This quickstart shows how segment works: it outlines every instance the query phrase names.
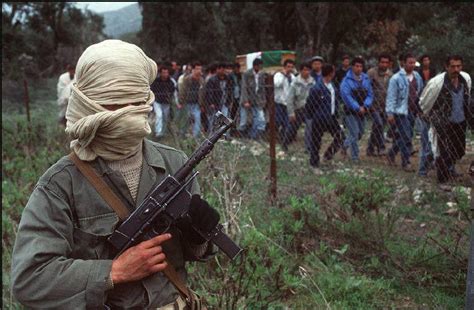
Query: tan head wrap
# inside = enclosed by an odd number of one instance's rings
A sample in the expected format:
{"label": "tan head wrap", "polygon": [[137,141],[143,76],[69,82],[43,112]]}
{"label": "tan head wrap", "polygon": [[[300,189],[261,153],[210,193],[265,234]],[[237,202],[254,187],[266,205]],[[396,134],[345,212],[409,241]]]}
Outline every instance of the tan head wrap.
{"label": "tan head wrap", "polygon": [[[91,161],[98,156],[108,160],[119,160],[124,159],[134,154],[140,149],[143,140],[151,131],[147,118],[154,100],[154,95],[149,86],[157,76],[157,65],[138,46],[118,40],[106,40],[100,43],[89,46],[79,58],[76,68],[76,81],[71,87],[71,93],[66,114],[67,123],[66,132],[72,139],[70,147],[82,160]],[[102,106],[109,105],[132,104],[139,105],[131,105],[112,112]]]}

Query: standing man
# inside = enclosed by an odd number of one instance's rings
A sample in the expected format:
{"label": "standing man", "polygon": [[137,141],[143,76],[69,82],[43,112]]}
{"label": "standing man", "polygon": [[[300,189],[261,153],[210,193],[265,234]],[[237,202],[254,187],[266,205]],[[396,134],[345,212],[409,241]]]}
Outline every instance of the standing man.
{"label": "standing man", "polygon": [[[319,56],[315,56],[311,58],[310,63],[312,68],[311,75],[315,81],[315,85],[322,77],[322,68],[324,61],[323,57]],[[312,120],[309,116],[305,120],[305,125],[304,140],[306,149],[310,154],[312,148],[311,144],[312,138]]]}
{"label": "standing man", "polygon": [[233,63],[225,63],[225,73],[228,77],[229,76],[231,75],[233,71],[234,65]]}
{"label": "standing man", "polygon": [[312,56],[310,63],[312,68],[311,75],[315,81],[316,84],[322,77],[322,68],[324,61],[323,57],[319,56],[314,56],[313,58]]}
{"label": "standing man", "polygon": [[[185,285],[187,279],[185,260],[202,260],[210,253],[208,244],[188,225],[172,226],[169,232],[134,245],[115,258],[106,238],[116,229],[119,220],[116,212],[99,194],[97,190],[80,171],[71,157],[66,156],[50,167],[39,180],[22,213],[12,257],[12,292],[16,299],[28,308],[39,309],[183,309],[186,303],[170,279],[163,271],[172,268]],[[151,131],[147,120],[154,98],[149,86],[157,76],[157,65],[137,46],[117,40],[106,40],[87,48],[78,60],[76,81],[73,85],[66,115],[67,121],[66,132],[71,139],[71,151],[85,164],[96,170],[97,176],[112,189],[120,200],[132,211],[143,201],[148,191],[168,174],[174,174],[186,161],[184,152],[144,139]],[[219,213],[200,198],[190,205],[191,222],[199,229],[209,233],[209,227],[218,223]],[[192,194],[199,194],[199,184],[195,181],[187,188]]]}
{"label": "standing man", "polygon": [[343,133],[341,128],[337,119],[337,89],[332,82],[335,75],[335,68],[331,65],[327,64],[322,67],[322,79],[310,90],[306,105],[307,115],[312,118],[312,136],[310,158],[310,164],[318,175],[322,172],[318,168],[320,163],[319,152],[321,145],[321,140],[324,132],[328,132],[333,136],[333,141],[324,154],[324,159],[328,161],[332,159],[334,155],[342,145],[343,141]]}
{"label": "standing man", "polygon": [[363,136],[365,124],[365,117],[371,107],[373,99],[373,93],[371,83],[369,77],[363,72],[364,64],[364,59],[357,57],[351,61],[351,68],[346,75],[341,85],[341,96],[344,102],[345,124],[348,129],[349,133],[344,142],[344,149],[351,148],[351,158],[353,162],[359,162],[359,149],[358,142]]}
{"label": "standing man", "polygon": [[404,66],[404,62],[405,56],[402,52],[398,57],[398,63],[392,70],[394,74],[399,72]]}
{"label": "standing man", "polygon": [[178,93],[179,93],[184,81],[184,78],[191,74],[192,68],[192,64],[190,63],[188,64],[183,66],[183,72],[179,77],[177,81],[177,83]]}
{"label": "standing man", "polygon": [[225,72],[226,65],[223,63],[217,63],[216,75],[210,78],[206,84],[204,92],[205,94],[205,108],[208,115],[207,116],[209,123],[208,125],[209,131],[212,131],[212,125],[214,120],[214,116],[217,111],[221,111],[226,117],[229,115],[229,111],[232,101],[232,82]]}
{"label": "standing man", "polygon": [[472,83],[470,75],[462,71],[463,59],[460,55],[452,55],[447,58],[445,65],[446,72],[440,74],[430,80],[425,88],[421,97],[421,107],[424,114],[431,124],[434,138],[432,142],[434,147],[435,163],[438,182],[443,183],[459,176],[455,169],[456,161],[460,160],[465,154],[466,142],[466,131],[468,125],[472,130],[474,127],[474,108],[471,102],[471,91]]}
{"label": "standing man", "polygon": [[390,79],[387,94],[386,110],[388,122],[395,127],[395,142],[392,146],[387,155],[387,159],[390,165],[395,165],[395,156],[400,150],[401,156],[401,164],[404,171],[410,172],[414,171],[410,163],[410,148],[413,132],[414,120],[421,110],[419,106],[419,96],[423,88],[423,83],[420,75],[415,70],[416,58],[410,53],[404,55],[404,66]]}
{"label": "standing man", "polygon": [[[242,75],[240,71],[240,64],[238,63],[234,63],[233,66],[233,70],[230,74],[230,78],[232,82],[233,92],[233,100],[231,109],[230,113],[230,117],[231,119],[235,119],[236,117],[239,105],[241,93],[241,85]],[[232,127],[231,130],[233,129]]]}
{"label": "standing man", "polygon": [[286,131],[288,127],[288,121],[287,100],[289,92],[290,86],[295,77],[293,73],[295,62],[290,59],[286,59],[283,64],[283,71],[275,73],[273,81],[274,83],[274,99],[276,110],[276,128],[279,134],[279,140],[281,144],[283,144],[284,136]]}
{"label": "standing man", "polygon": [[175,61],[171,61],[171,66],[170,75],[176,82],[181,74],[181,66]]}
{"label": "standing man", "polygon": [[58,80],[57,87],[57,100],[59,108],[58,121],[61,124],[65,126],[66,124],[66,120],[65,116],[67,108],[69,98],[71,91],[71,85],[73,81],[75,73],[75,66],[68,63],[67,67],[67,72],[61,74]]}
{"label": "standing man", "polygon": [[201,90],[199,93],[199,103],[201,111],[201,122],[203,131],[207,133],[211,130],[208,127],[209,122],[208,115],[209,111],[206,111],[207,105],[205,101],[205,92],[206,86],[209,80],[216,75],[217,67],[217,63],[213,62],[213,63],[209,64],[205,70],[204,83],[202,86]]}
{"label": "standing man", "polygon": [[340,66],[336,71],[335,76],[334,83],[338,90],[340,89],[340,85],[342,82],[350,67],[350,58],[348,55],[344,55],[342,58],[342,62]]}
{"label": "standing man", "polygon": [[155,137],[160,138],[164,136],[167,131],[170,114],[170,108],[173,98],[176,94],[176,83],[174,79],[170,77],[169,68],[167,67],[160,67],[158,76],[155,80],[151,85],[151,89],[155,96],[155,100],[153,104],[153,110],[156,116],[155,129]]}
{"label": "standing man", "polygon": [[435,69],[431,64],[431,60],[429,55],[425,54],[420,58],[420,60],[421,66],[417,68],[417,72],[419,73],[423,80],[424,84],[426,84],[430,79],[434,77],[437,73]]}
{"label": "standing man", "polygon": [[[192,69],[191,74],[184,78],[183,84],[180,90],[179,95],[179,102],[176,108],[182,112],[184,108],[186,108],[187,118],[188,119],[187,123],[193,123],[192,134],[194,138],[198,138],[201,132],[201,110],[199,102],[200,97],[200,93],[204,83],[204,79],[202,76],[202,66],[200,62],[196,62],[192,64]],[[187,130],[187,124],[181,129],[183,135]]]}
{"label": "standing man", "polygon": [[[419,163],[418,175],[422,177],[427,176],[429,170],[433,165],[434,158],[432,150],[431,142],[429,140],[429,132],[430,124],[422,114],[421,110],[419,115],[416,119],[415,123],[415,127],[417,126],[420,133],[421,141],[421,153]],[[420,59],[421,65],[417,70],[421,77],[422,77],[424,86],[426,86],[429,80],[435,76],[436,72],[434,68],[431,64],[429,55],[424,54]]]}
{"label": "standing man", "polygon": [[265,74],[261,71],[263,66],[263,62],[260,58],[256,58],[253,62],[252,67],[243,74],[242,79],[242,85],[240,103],[240,122],[238,130],[241,132],[241,135],[245,136],[248,126],[247,122],[249,113],[252,113],[252,123],[249,135],[251,139],[260,139],[264,132],[266,127],[264,109],[266,105]]}
{"label": "standing man", "polygon": [[385,155],[384,126],[384,119],[385,101],[387,93],[388,83],[389,80],[393,74],[389,68],[390,56],[386,54],[381,54],[378,59],[378,66],[368,70],[368,75],[371,81],[374,94],[374,98],[370,113],[372,120],[372,130],[369,138],[367,150],[367,156],[376,156],[375,149],[377,149],[377,156]]}
{"label": "standing man", "polygon": [[[288,150],[288,145],[294,140],[301,125],[304,122],[309,118],[305,110],[306,101],[310,90],[316,83],[311,75],[311,65],[308,63],[302,63],[300,66],[300,74],[295,78],[291,84],[287,99],[287,107],[289,119],[289,125],[285,132],[282,148],[286,151]],[[307,125],[305,128],[305,137],[307,136],[306,131],[310,131]]]}

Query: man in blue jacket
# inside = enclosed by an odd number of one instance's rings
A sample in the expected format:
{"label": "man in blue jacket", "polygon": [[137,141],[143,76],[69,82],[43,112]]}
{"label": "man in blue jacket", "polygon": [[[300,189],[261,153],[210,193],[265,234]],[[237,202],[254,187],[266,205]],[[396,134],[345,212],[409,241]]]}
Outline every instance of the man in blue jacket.
{"label": "man in blue jacket", "polygon": [[411,140],[413,136],[413,131],[414,121],[417,115],[421,113],[419,102],[419,97],[423,88],[423,82],[421,77],[415,70],[416,58],[411,54],[404,55],[404,66],[390,79],[387,94],[386,107],[387,121],[396,128],[395,142],[387,155],[387,159],[390,165],[395,165],[395,155],[400,151],[401,153],[402,167],[404,171],[410,172],[414,171],[409,161]]}
{"label": "man in blue jacket", "polygon": [[320,173],[318,169],[319,163],[319,152],[321,145],[321,139],[325,131],[329,132],[334,139],[324,154],[324,160],[331,160],[342,144],[344,135],[337,119],[337,112],[338,108],[337,99],[337,88],[332,82],[335,75],[335,69],[333,65],[327,64],[322,67],[322,77],[310,90],[305,107],[306,113],[312,120],[312,133],[310,147],[310,165],[315,168],[315,172]]}
{"label": "man in blue jacket", "polygon": [[365,124],[365,116],[372,104],[373,98],[373,93],[370,80],[367,74],[363,73],[364,61],[361,57],[357,57],[352,60],[351,67],[342,82],[340,90],[342,98],[344,102],[345,124],[348,129],[349,133],[348,137],[345,140],[343,146],[346,150],[349,146],[351,150],[351,157],[354,162],[359,161],[359,152],[358,141],[363,136]]}

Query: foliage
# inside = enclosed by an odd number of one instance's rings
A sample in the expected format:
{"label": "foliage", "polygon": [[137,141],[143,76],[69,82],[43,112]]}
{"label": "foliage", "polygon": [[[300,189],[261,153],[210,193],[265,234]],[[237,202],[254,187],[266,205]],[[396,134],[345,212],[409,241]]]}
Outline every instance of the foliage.
{"label": "foliage", "polygon": [[[333,63],[337,62],[343,54],[362,55],[367,59],[376,58],[379,53],[385,52],[397,57],[399,53],[411,51],[420,55],[425,52],[430,54],[440,70],[446,54],[457,53],[464,55],[466,59],[471,58],[474,45],[472,31],[474,27],[472,17],[474,13],[472,5],[465,3],[345,3],[318,2],[314,3],[266,2],[202,2],[160,3],[140,2],[143,18],[143,25],[139,37],[147,53],[159,61],[175,59],[182,63],[199,60],[207,63],[224,58],[230,60],[236,55],[257,51],[277,49],[287,49],[296,50],[300,61],[318,53]],[[472,64],[466,62],[466,71],[472,70]],[[415,45],[410,44],[412,38],[418,38]]]}
{"label": "foliage", "polygon": [[23,208],[39,177],[54,163],[67,152],[65,133],[58,126],[55,121],[56,107],[49,102],[42,106],[35,106],[31,124],[28,123],[24,114],[10,113],[2,113],[2,246],[2,278],[3,288],[2,299],[6,309],[19,307],[14,302],[10,293],[10,280],[9,276],[12,250],[15,239],[18,224]]}
{"label": "foliage", "polygon": [[[103,26],[103,18],[89,11],[84,12],[67,2],[2,2],[2,79],[8,78],[16,80],[21,77],[23,66],[29,77],[49,76],[61,72],[67,63],[75,63],[82,52],[89,45],[100,41],[105,38],[102,32]],[[33,57],[29,62],[22,62],[17,58],[23,54]]]}

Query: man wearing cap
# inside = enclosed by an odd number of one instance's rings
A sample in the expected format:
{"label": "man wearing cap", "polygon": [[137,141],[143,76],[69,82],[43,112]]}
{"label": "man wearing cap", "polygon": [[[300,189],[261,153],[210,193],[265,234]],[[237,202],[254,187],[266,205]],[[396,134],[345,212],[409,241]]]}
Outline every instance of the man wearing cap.
{"label": "man wearing cap", "polygon": [[[28,308],[59,309],[159,309],[183,309],[185,305],[173,283],[162,271],[172,265],[182,281],[186,281],[185,260],[199,260],[209,253],[210,246],[188,225],[173,227],[166,233],[131,247],[115,258],[106,239],[118,225],[118,216],[80,171],[71,156],[62,158],[45,172],[36,185],[23,212],[19,226],[12,257],[12,292],[16,299]],[[150,86],[157,74],[157,65],[138,46],[118,40],[107,40],[88,47],[79,59],[66,115],[67,123],[66,132],[71,139],[70,147],[80,161],[91,166],[102,181],[106,183],[131,213],[143,200],[150,189],[169,174],[173,174],[187,159],[182,151],[144,139],[151,131],[147,120],[154,98]],[[193,225],[205,230],[218,222],[219,214],[197,195],[198,199],[189,207]],[[194,181],[188,189],[194,194],[199,194],[199,184]]]}
{"label": "man wearing cap", "polygon": [[322,77],[322,68],[324,61],[323,57],[319,56],[315,56],[311,58],[310,63],[312,68],[311,73],[311,75],[315,81],[317,84]]}

